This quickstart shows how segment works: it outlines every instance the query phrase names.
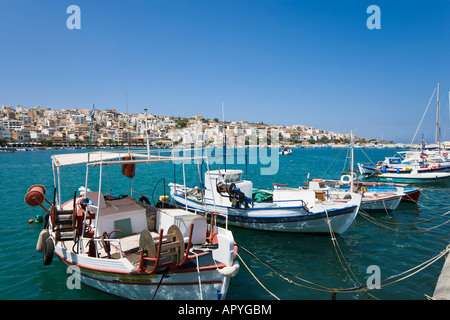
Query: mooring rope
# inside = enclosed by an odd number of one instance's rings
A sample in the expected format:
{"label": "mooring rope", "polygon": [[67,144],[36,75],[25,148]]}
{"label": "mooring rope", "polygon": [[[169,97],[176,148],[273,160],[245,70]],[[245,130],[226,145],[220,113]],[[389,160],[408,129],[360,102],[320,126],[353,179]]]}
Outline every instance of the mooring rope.
{"label": "mooring rope", "polygon": [[418,230],[402,230],[395,228],[391,228],[385,224],[400,226],[415,226],[426,223],[430,222],[446,215],[450,214],[450,210],[436,217],[423,221],[416,222],[412,223],[404,223],[392,222],[378,219],[370,215],[365,211],[360,209],[359,215],[378,226],[382,227],[386,229],[391,230],[398,232],[411,233],[423,233],[437,228],[450,222],[450,219],[438,225],[425,229],[416,228]]}
{"label": "mooring rope", "polygon": [[196,252],[192,251],[191,251],[196,257],[197,269],[198,281],[199,285],[199,289],[200,299],[203,300],[202,289],[201,279],[200,274],[198,255]]}
{"label": "mooring rope", "polygon": [[325,210],[328,225],[332,243],[336,253],[336,255],[343,269],[346,273],[350,280],[355,284],[355,280],[359,285],[361,285],[358,280],[356,276],[351,269],[349,264],[345,258],[345,257],[340,247],[330,221],[327,210]]}
{"label": "mooring rope", "polygon": [[[303,279],[277,267],[261,259],[240,245],[236,245],[241,249],[256,259],[283,279],[290,284],[293,284],[300,287],[317,291],[331,293],[334,295],[338,293],[361,293],[361,290],[368,294],[367,290],[374,290],[376,287],[370,288],[368,284],[356,286],[348,288],[329,288],[319,284]],[[384,279],[380,280],[380,288],[397,283],[414,275],[428,267],[446,255],[450,250],[450,245],[437,255],[426,261],[414,267],[400,273],[388,277]],[[279,299],[264,286],[251,271],[242,258],[238,255],[240,259],[252,275],[258,282],[261,286],[273,296]],[[313,286],[306,286],[295,282],[281,275],[280,272],[306,283],[307,283]],[[402,278],[383,284],[383,282],[397,278],[402,276]]]}
{"label": "mooring rope", "polygon": [[[249,272],[254,278],[261,286],[264,289],[271,295],[278,300],[280,300],[277,296],[267,289],[261,282],[254,274],[247,265],[244,261],[237,252],[236,254],[247,269]],[[242,250],[243,248],[239,246]],[[247,252],[248,251],[244,250],[245,251]]]}
{"label": "mooring rope", "polygon": [[[422,188],[421,193],[422,195],[433,203],[436,203],[448,205],[448,201],[443,202],[432,198],[422,191],[424,190]],[[418,204],[422,206],[420,203],[416,202]],[[450,206],[445,207],[448,208],[450,208]],[[426,208],[428,207],[423,206]]]}

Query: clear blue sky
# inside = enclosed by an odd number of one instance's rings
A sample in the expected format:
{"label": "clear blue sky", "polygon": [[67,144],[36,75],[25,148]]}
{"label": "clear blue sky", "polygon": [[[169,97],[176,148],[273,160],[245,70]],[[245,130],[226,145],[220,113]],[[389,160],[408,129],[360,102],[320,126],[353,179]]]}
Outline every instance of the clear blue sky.
{"label": "clear blue sky", "polygon": [[[95,107],[102,110],[113,107],[122,112],[127,112],[125,92],[128,96],[128,112],[139,112],[146,108],[157,114],[189,117],[200,114],[208,118],[222,117],[221,101],[224,100],[226,120],[243,120],[285,125],[302,124],[322,129],[348,133],[351,129],[360,137],[409,142],[412,138],[437,82],[441,83],[442,129],[446,139],[450,139],[448,95],[450,88],[450,2],[446,0],[425,1],[365,0],[341,1],[259,0],[220,0],[41,1],[16,1],[2,1],[0,8],[0,104],[58,108],[69,107]],[[366,27],[367,7],[373,3],[381,8],[381,30],[370,30]],[[66,28],[67,6],[77,4],[81,10],[81,30],[70,30]],[[434,99],[419,135],[423,133],[428,140],[434,140],[434,122],[436,103]]]}

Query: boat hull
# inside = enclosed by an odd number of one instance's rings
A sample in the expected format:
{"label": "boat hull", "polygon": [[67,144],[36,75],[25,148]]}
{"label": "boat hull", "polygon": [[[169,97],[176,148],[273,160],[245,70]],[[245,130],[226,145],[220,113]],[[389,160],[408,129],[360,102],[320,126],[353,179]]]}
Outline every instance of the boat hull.
{"label": "boat hull", "polygon": [[330,233],[330,226],[334,233],[340,234],[346,231],[350,226],[356,217],[359,207],[355,205],[347,206],[338,209],[332,208],[318,212],[310,212],[303,206],[293,207],[237,208],[204,203],[187,198],[171,192],[172,199],[181,207],[186,207],[186,200],[188,209],[203,212],[219,212],[218,221],[224,223],[227,218],[228,224],[239,227],[259,230],[298,233]]}
{"label": "boat hull", "polygon": [[[128,265],[126,259],[106,260],[107,264],[105,266],[105,259],[85,257],[74,253],[69,252],[63,248],[56,246],[55,253],[59,259],[67,268],[72,267],[72,270],[77,270],[72,274],[76,279],[86,285],[109,294],[128,299],[138,300],[225,300],[230,279],[230,277],[222,274],[216,266],[209,268],[204,268],[199,271],[195,268],[187,268],[181,272],[173,273],[169,272],[165,274],[162,270],[152,274],[140,273],[134,269],[130,270]],[[234,268],[238,268],[237,262],[235,262]]]}
{"label": "boat hull", "polygon": [[377,181],[404,184],[423,184],[440,183],[444,183],[450,181],[450,173],[440,172],[442,173],[425,173],[413,174],[382,174],[377,176]]}
{"label": "boat hull", "polygon": [[401,201],[404,202],[418,202],[421,193],[421,189],[416,189],[410,192],[405,191],[405,195],[402,197]]}
{"label": "boat hull", "polygon": [[361,204],[361,210],[369,212],[372,211],[385,211],[390,212],[396,209],[400,203],[403,195],[399,195],[393,196],[390,195],[388,196],[377,197],[376,199],[367,198],[363,197]]}

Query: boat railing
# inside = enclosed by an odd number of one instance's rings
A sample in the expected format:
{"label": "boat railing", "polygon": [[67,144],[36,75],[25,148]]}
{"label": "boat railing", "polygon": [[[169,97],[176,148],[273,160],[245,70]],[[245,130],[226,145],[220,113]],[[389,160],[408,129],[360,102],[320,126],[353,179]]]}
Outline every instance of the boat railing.
{"label": "boat railing", "polygon": [[[276,200],[267,200],[269,201],[264,200],[260,201],[252,199],[248,200],[244,200],[239,202],[244,203],[251,204],[252,206],[255,204],[262,203],[260,204],[272,203],[274,204],[291,202],[295,201],[299,201],[299,206],[307,208],[307,204],[301,199]],[[174,191],[174,195],[180,196],[181,197],[185,197],[185,194],[188,195],[198,198],[196,196],[191,193],[187,189],[195,189],[193,188],[186,188],[186,192],[184,190],[184,186],[175,184],[176,185],[172,185],[175,187]],[[212,204],[207,202],[208,201],[213,201],[214,199],[205,197],[204,200],[205,200],[205,204]],[[292,190],[297,190],[299,189],[292,188]],[[229,196],[225,196],[223,197],[227,197]],[[227,215],[224,216],[228,217]]]}
{"label": "boat railing", "polygon": [[[119,252],[121,260],[123,258],[123,254],[122,247],[120,239],[116,239],[98,238],[93,238],[89,240],[93,240],[95,245],[95,253],[97,258],[99,258],[99,253],[98,242],[116,242],[119,248]],[[104,247],[100,248],[101,249]]]}

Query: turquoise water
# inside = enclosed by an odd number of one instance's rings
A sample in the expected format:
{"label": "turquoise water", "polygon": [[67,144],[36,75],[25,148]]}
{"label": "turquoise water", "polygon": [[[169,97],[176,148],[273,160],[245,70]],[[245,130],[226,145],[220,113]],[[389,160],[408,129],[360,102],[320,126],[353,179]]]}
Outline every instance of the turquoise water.
{"label": "turquoise water", "polygon": [[[450,224],[445,224],[447,216],[417,226],[376,224],[358,215],[352,226],[333,243],[329,235],[308,235],[267,232],[231,227],[237,244],[245,248],[266,262],[291,274],[328,288],[349,288],[355,285],[341,265],[343,260],[361,284],[365,284],[370,274],[366,269],[371,265],[377,265],[380,269],[382,279],[401,273],[430,259],[446,248],[450,240]],[[55,256],[52,265],[43,266],[41,254],[35,251],[37,238],[43,224],[29,224],[27,220],[44,213],[42,209],[28,207],[24,202],[25,193],[32,184],[42,184],[47,188],[47,200],[52,201],[53,179],[50,156],[57,153],[82,152],[87,150],[67,151],[44,150],[0,154],[0,175],[3,181],[0,199],[3,205],[0,215],[0,299],[17,299],[21,300],[38,299],[118,299],[83,285],[80,290],[66,288],[66,282],[69,275]],[[248,178],[254,182],[255,187],[268,188],[274,183],[286,183],[292,186],[301,185],[309,173],[311,178],[339,178],[345,162],[346,150],[330,149],[295,149],[292,155],[280,156],[278,169],[275,175],[260,175],[260,168],[269,166],[252,157],[247,169]],[[394,222],[404,224],[425,221],[443,214],[450,209],[448,185],[426,186],[418,204],[402,204],[392,213],[376,213],[371,215],[382,222]],[[409,300],[423,300],[425,294],[432,295],[444,261],[440,260],[407,279],[369,292],[374,298],[384,300],[396,299]],[[241,257],[264,286],[280,299],[309,299],[330,300],[332,294],[287,283],[274,272],[240,249]],[[160,163],[148,166],[137,166],[134,189],[151,197],[153,191],[156,198],[163,193],[163,181],[154,189],[159,179],[164,176],[166,184],[174,180],[174,165],[170,163]],[[242,263],[240,271],[230,284],[227,299],[273,300],[272,296],[258,284]],[[72,197],[75,190],[85,182],[85,172],[83,166],[61,169],[64,201]],[[120,174],[120,167],[109,169],[111,178],[107,182],[105,169],[102,191],[117,195],[126,193],[130,182]],[[376,161],[396,152],[388,149],[367,149],[363,152],[355,149],[355,161],[368,162],[367,156]],[[198,185],[198,164],[186,164],[186,184]],[[368,296],[357,293],[337,293],[337,299],[362,299]],[[96,190],[98,169],[93,168],[89,188]],[[182,165],[176,165],[176,182],[183,182]],[[236,165],[229,159],[226,167],[246,169],[244,164]],[[340,249],[342,254],[339,261],[335,245]],[[292,281],[300,283],[296,278],[288,277]],[[436,226],[433,230],[423,231]]]}

